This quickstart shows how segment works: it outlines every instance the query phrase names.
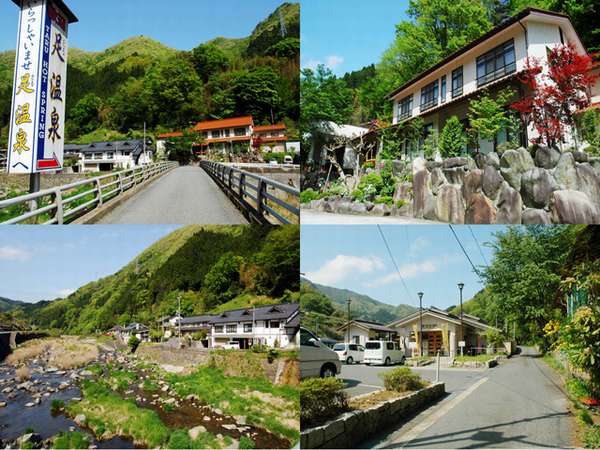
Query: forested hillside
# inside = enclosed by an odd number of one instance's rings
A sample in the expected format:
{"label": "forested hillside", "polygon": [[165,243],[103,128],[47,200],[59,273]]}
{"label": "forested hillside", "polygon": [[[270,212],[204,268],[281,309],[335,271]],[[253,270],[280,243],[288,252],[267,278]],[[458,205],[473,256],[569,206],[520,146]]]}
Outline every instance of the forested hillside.
{"label": "forested hillside", "polygon": [[462,47],[501,23],[505,19],[530,6],[562,13],[568,15],[589,53],[600,51],[600,27],[597,18],[600,13],[598,0],[563,1],[558,0],[411,0],[407,9],[408,20],[401,21],[396,25],[395,38],[381,57],[375,64],[337,78],[328,68],[321,67],[314,70],[304,69],[302,73],[302,127],[310,128],[310,124],[321,119],[356,125],[378,119],[384,123],[391,123],[391,102],[386,98],[389,93]]}
{"label": "forested hillside", "polygon": [[33,324],[43,328],[56,328],[75,333],[87,333],[106,330],[117,324],[124,324],[137,321],[152,325],[161,317],[174,314],[177,308],[177,296],[181,296],[182,313],[188,315],[214,311],[233,305],[240,307],[284,301],[297,300],[299,261],[299,229],[295,226],[278,227],[222,226],[188,226],[174,232],[152,245],[117,273],[87,284],[68,297],[50,302],[43,302],[23,308],[23,316],[31,318]]}
{"label": "forested hillside", "polygon": [[[133,37],[101,52],[88,52],[75,48],[70,48],[67,82],[67,108],[66,141],[86,143],[95,140],[139,136],[145,120],[151,133],[190,127],[189,123],[207,119],[217,119],[237,115],[253,115],[257,124],[267,124],[273,121],[286,121],[291,129],[295,129],[298,118],[299,78],[299,39],[300,17],[298,3],[284,3],[266,19],[257,25],[251,36],[243,39],[217,38],[199,45],[191,51],[175,50],[144,36]],[[0,146],[6,146],[10,108],[15,52],[0,52]],[[285,21],[286,35],[281,35],[280,12]]]}
{"label": "forested hillside", "polygon": [[24,302],[12,300],[7,298],[1,297],[0,298],[0,312],[4,312],[9,311],[25,304]]}

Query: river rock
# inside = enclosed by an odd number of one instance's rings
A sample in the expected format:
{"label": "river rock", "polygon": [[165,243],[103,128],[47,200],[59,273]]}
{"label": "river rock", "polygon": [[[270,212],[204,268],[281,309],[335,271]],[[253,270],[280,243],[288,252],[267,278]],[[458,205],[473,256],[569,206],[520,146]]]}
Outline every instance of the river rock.
{"label": "river rock", "polygon": [[572,153],[563,153],[561,156],[553,174],[556,181],[562,190],[577,190],[577,175],[575,167],[575,162]]}
{"label": "river rock", "polygon": [[[40,443],[42,439],[40,435],[36,433],[27,433],[29,434],[24,434],[24,435],[17,439],[20,448],[30,448],[34,445]],[[28,444],[30,445],[25,445]]]}
{"label": "river rock", "polygon": [[80,372],[80,375],[84,377],[88,377],[93,376],[93,373],[91,371],[87,370],[84,370]]}
{"label": "river rock", "polygon": [[526,225],[539,224],[552,224],[551,218],[548,212],[542,209],[526,208],[522,215],[522,223]]}
{"label": "river rock", "polygon": [[26,407],[32,407],[37,405],[33,402],[29,402],[24,405]]}
{"label": "river rock", "polygon": [[390,216],[392,211],[390,206],[384,203],[378,203],[380,204],[376,204],[370,212],[371,215],[382,217],[386,216]]}
{"label": "river rock", "polygon": [[465,223],[470,224],[492,224],[496,222],[496,209],[491,200],[481,193],[473,193],[470,197],[465,213]]}
{"label": "river rock", "polygon": [[7,406],[7,402],[5,401],[0,401],[0,408],[6,407]]}
{"label": "river rock", "polygon": [[469,172],[465,175],[462,187],[462,194],[466,204],[468,205],[470,203],[472,195],[478,193],[482,193],[482,187],[483,171],[479,169],[476,169]]}
{"label": "river rock", "polygon": [[245,416],[236,416],[234,417],[238,425],[246,425],[247,421],[247,417]]}
{"label": "river rock", "polygon": [[437,219],[441,221],[456,224],[464,224],[465,216],[465,206],[461,191],[459,187],[451,184],[447,184],[440,187],[437,199],[435,211]]}
{"label": "river rock", "polygon": [[600,215],[596,206],[592,203],[587,195],[583,192],[570,190],[554,191],[551,198],[550,207],[553,223],[576,224],[596,224],[600,223]]}
{"label": "river rock", "polygon": [[200,398],[196,395],[194,394],[190,394],[185,397],[185,399],[188,401],[198,401],[199,399]]}
{"label": "river rock", "polygon": [[426,170],[421,170],[413,175],[413,210],[416,218],[423,218],[426,210],[426,206],[433,198],[431,183],[431,174]]}
{"label": "river rock", "polygon": [[592,202],[596,204],[596,206],[600,207],[600,175],[598,175],[589,163],[581,163],[576,168],[576,173],[578,190],[584,192]]}
{"label": "river rock", "polygon": [[199,436],[200,434],[208,432],[207,431],[207,430],[204,426],[200,425],[199,425],[188,430],[188,434],[189,436],[192,440],[196,440]]}
{"label": "river rock", "polygon": [[167,392],[169,390],[169,386],[167,385],[163,385],[161,389],[162,392]]}
{"label": "river rock", "polygon": [[9,393],[13,390],[12,389],[11,387],[8,387],[4,388],[1,392],[5,394]]}
{"label": "river rock", "polygon": [[496,219],[496,223],[501,224],[521,224],[522,204],[522,200],[518,191],[513,188],[506,182],[504,182],[499,192],[496,204],[497,210]]}
{"label": "river rock", "polygon": [[560,158],[561,154],[557,149],[550,147],[543,146],[539,146],[535,154],[535,162],[536,166],[547,169],[553,169],[557,164]]}
{"label": "river rock", "polygon": [[53,373],[58,371],[58,368],[52,367],[48,367],[44,370],[48,373]]}
{"label": "river rock", "polygon": [[526,206],[536,208],[543,208],[547,206],[549,201],[550,195],[553,191],[558,189],[557,184],[547,169],[539,168],[536,167],[524,173],[521,179],[521,198]]}
{"label": "river rock", "polygon": [[208,416],[204,416],[203,419],[203,421],[209,421],[212,419]]}
{"label": "river rock", "polygon": [[58,387],[59,390],[65,390],[69,388],[69,384],[66,382],[62,382]]}
{"label": "river rock", "polygon": [[83,414],[79,414],[75,416],[74,421],[76,423],[81,426],[85,425],[87,420],[86,416]]}
{"label": "river rock", "polygon": [[223,424],[222,426],[223,428],[231,431],[232,430],[236,430],[237,428],[237,426],[233,424]]}
{"label": "river rock", "polygon": [[500,159],[497,153],[495,152],[491,152],[486,154],[484,159],[486,167],[487,166],[491,166],[496,169],[500,169]]}
{"label": "river rock", "polygon": [[213,412],[218,415],[223,415],[223,413],[221,409],[217,408],[213,408]]}

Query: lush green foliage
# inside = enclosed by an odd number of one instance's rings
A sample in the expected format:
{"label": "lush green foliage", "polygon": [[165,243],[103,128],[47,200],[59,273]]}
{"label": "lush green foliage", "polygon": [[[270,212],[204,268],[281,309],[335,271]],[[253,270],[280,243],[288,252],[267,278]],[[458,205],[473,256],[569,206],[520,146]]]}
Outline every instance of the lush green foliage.
{"label": "lush green foliage", "polygon": [[300,383],[300,393],[301,423],[303,428],[320,424],[348,410],[348,406],[346,394],[344,391],[344,384],[342,380],[331,377],[326,378],[311,378],[304,380]]}
{"label": "lush green foliage", "polygon": [[413,391],[423,388],[424,384],[419,375],[413,372],[407,367],[398,367],[382,373],[379,375],[383,380],[385,389],[389,391],[403,392],[408,391]]}
{"label": "lush green foliage", "polygon": [[446,122],[446,123],[439,138],[439,148],[441,156],[445,158],[459,156],[463,151],[466,144],[466,136],[463,129],[463,126],[457,116],[451,116]]}
{"label": "lush green foliage", "polygon": [[475,131],[481,139],[489,140],[493,141],[498,133],[510,124],[510,119],[505,107],[508,101],[512,98],[514,94],[512,90],[508,88],[499,92],[495,98],[487,94],[482,94],[477,98],[470,101],[468,115],[470,125]]}
{"label": "lush green foliage", "polygon": [[53,445],[52,449],[84,449],[89,447],[90,443],[88,438],[86,434],[76,431],[71,432],[62,432],[57,435],[54,439]]}
{"label": "lush green foliage", "polygon": [[[34,305],[26,305],[26,315],[32,317],[35,324],[44,328],[60,328],[78,333],[89,333],[99,330],[106,330],[116,324],[127,324],[133,321],[152,324],[156,317],[174,314],[177,308],[177,297],[181,295],[181,307],[184,315],[208,311],[231,299],[232,294],[239,294],[245,305],[255,298],[260,303],[261,296],[266,296],[263,302],[272,303],[276,298],[286,302],[290,292],[299,290],[298,274],[299,268],[299,230],[297,226],[275,227],[245,226],[190,226],[179,229],[151,246],[133,261],[115,274],[83,286],[67,298]],[[220,279],[215,266],[227,268],[229,275],[234,275],[238,284],[231,288]],[[235,262],[238,272],[234,274],[228,265],[231,260]],[[219,291],[220,286],[226,290]]]}

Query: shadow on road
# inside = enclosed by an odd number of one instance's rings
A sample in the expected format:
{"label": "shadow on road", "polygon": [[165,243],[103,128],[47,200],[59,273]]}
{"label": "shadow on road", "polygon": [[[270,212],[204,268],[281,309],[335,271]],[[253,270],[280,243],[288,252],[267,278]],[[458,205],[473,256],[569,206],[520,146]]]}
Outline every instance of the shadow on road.
{"label": "shadow on road", "polygon": [[363,383],[359,380],[343,378],[341,378],[341,379],[345,385],[345,388],[353,388]]}
{"label": "shadow on road", "polygon": [[408,443],[402,442],[381,447],[380,448],[392,449],[414,447],[441,448],[452,448],[451,444],[455,442],[466,441],[472,441],[473,444],[460,448],[480,448],[490,446],[498,447],[501,444],[510,442],[524,444],[520,447],[530,446],[534,447],[555,448],[554,446],[542,444],[537,442],[526,440],[524,435],[508,436],[504,436],[504,432],[494,431],[488,431],[489,429],[518,424],[565,416],[570,415],[567,413],[553,413],[544,415],[502,423],[496,423],[487,427],[471,428],[453,431],[452,433],[442,434],[430,437],[418,438],[414,439]]}

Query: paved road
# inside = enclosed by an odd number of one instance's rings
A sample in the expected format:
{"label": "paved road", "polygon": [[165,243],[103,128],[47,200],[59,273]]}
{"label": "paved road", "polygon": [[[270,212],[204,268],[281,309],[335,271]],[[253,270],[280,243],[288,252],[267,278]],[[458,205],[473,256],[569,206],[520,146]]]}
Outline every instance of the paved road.
{"label": "paved road", "polygon": [[383,217],[363,215],[354,215],[338,214],[316,211],[308,209],[302,209],[301,214],[301,224],[387,224],[441,224],[440,222],[436,222],[412,218],[408,217],[392,216]]}
{"label": "paved road", "polygon": [[246,224],[247,220],[206,173],[203,169],[193,166],[184,166],[176,169],[152,182],[144,189],[122,204],[116,207],[102,219],[100,223],[117,224]]}
{"label": "paved road", "polygon": [[566,448],[571,446],[573,429],[572,418],[567,410],[568,402],[560,389],[556,375],[539,359],[529,356],[530,351],[526,349],[523,354],[501,362],[498,367],[480,372],[465,385],[449,383],[450,395],[435,405],[394,430],[388,431],[362,445],[366,447],[391,448],[417,447],[424,448],[545,448]]}

